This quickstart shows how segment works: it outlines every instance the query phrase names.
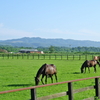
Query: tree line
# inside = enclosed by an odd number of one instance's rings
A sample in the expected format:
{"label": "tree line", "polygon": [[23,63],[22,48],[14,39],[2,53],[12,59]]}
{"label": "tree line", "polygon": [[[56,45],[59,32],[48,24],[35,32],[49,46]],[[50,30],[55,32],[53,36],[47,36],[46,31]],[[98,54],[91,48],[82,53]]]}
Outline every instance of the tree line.
{"label": "tree line", "polygon": [[[7,50],[8,52],[12,52],[16,53],[19,52],[20,49],[37,49],[39,51],[43,51],[45,53],[57,53],[61,52],[59,53],[64,52],[68,52],[72,53],[79,52],[90,53],[95,52],[99,53],[100,51],[100,47],[58,47],[54,46],[44,47],[39,47],[35,48],[31,47],[16,47],[5,45],[1,45],[0,48],[1,49]],[[0,52],[2,52],[1,50]]]}
{"label": "tree line", "polygon": [[61,47],[51,46],[49,47],[38,47],[38,50],[46,52],[52,52],[50,53],[57,52],[87,52],[85,53],[91,52],[89,53],[96,52],[100,52],[100,47]]}

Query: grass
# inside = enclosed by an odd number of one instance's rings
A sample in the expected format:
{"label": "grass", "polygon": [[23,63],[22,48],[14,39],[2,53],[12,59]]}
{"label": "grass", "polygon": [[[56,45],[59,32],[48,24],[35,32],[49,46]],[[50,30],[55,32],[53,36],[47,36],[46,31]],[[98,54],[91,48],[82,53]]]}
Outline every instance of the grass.
{"label": "grass", "polygon": [[[1,64],[0,65],[0,91],[4,91],[9,90],[16,89],[33,86],[35,85],[34,78],[36,74],[38,69],[40,68],[42,64],[46,63],[50,64],[51,63],[55,64],[57,66],[58,76],[58,82],[62,82],[65,81],[78,79],[90,77],[99,76],[100,69],[97,64],[97,73],[94,73],[93,68],[90,69],[91,71],[89,74],[87,70],[87,73],[83,74],[80,73],[80,68],[84,60],[46,60],[22,59],[0,59]],[[67,91],[67,84],[63,84],[59,85],[51,86],[40,88],[37,89],[37,96],[39,97],[48,95],[58,93]],[[20,91],[11,93],[3,94],[0,95],[0,100],[29,100],[30,98],[30,90],[23,90],[25,91]],[[76,82],[73,83],[74,89],[82,88],[83,87],[87,87],[95,84],[93,79],[90,80],[88,80]],[[90,97],[94,95],[94,90],[91,90],[87,91],[74,94],[74,96],[75,100],[82,100],[82,99]],[[51,100],[68,100],[68,97],[66,96],[62,97],[53,99]],[[48,84],[52,82],[51,81],[48,77]],[[39,84],[40,85],[42,85],[41,81]],[[55,78],[54,81],[55,83]]]}

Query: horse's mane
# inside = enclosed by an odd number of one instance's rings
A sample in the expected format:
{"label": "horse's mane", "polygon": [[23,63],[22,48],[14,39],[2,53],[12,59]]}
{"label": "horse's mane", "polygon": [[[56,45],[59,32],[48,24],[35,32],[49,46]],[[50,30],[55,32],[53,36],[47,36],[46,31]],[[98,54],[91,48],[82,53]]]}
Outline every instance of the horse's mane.
{"label": "horse's mane", "polygon": [[49,65],[54,66],[54,64],[51,64]]}
{"label": "horse's mane", "polygon": [[39,77],[43,72],[46,67],[46,63],[42,65],[38,71],[36,75],[36,77]]}
{"label": "horse's mane", "polygon": [[88,60],[86,60],[82,65],[81,69],[85,67],[86,65],[87,67],[87,64]]}

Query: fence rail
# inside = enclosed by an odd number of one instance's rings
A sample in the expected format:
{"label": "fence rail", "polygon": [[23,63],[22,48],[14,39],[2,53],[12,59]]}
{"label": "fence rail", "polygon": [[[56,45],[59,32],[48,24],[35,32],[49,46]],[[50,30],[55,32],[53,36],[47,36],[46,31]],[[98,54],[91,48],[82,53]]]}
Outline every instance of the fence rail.
{"label": "fence rail", "polygon": [[[94,100],[95,97],[98,99],[100,99],[100,87],[99,80],[100,76],[95,76],[97,77],[92,77],[80,79],[68,81],[55,83],[44,85],[42,85],[30,87],[18,89],[13,90],[5,91],[0,92],[0,94],[2,94],[7,93],[20,91],[25,90],[30,90],[31,94],[30,92],[31,96],[31,99],[29,100],[46,100],[56,98],[63,96],[67,96],[66,95],[68,96],[68,100],[74,100],[74,98],[73,94],[76,93],[85,91],[93,89],[95,89],[95,96],[88,98],[83,100]],[[63,92],[54,94],[52,95],[41,97],[37,97],[37,93],[36,90],[38,88],[42,88],[48,86],[57,85],[61,84],[65,84],[66,82],[68,85],[68,91]],[[95,79],[95,84],[96,85],[87,87],[74,90],[73,87],[73,82],[81,81],[88,80],[90,79]]]}
{"label": "fence rail", "polygon": [[39,55],[29,54],[0,54],[0,59],[45,59],[54,60],[58,59],[62,60],[66,59],[64,60],[80,60],[93,59],[94,55],[49,55],[41,54],[43,55],[37,54]]}

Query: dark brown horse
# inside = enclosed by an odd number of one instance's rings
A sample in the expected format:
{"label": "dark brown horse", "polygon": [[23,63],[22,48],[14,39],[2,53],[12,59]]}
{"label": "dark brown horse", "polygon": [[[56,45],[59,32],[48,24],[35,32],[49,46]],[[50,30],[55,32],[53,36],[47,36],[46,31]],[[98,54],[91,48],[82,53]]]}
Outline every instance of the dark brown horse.
{"label": "dark brown horse", "polygon": [[94,67],[94,72],[96,72],[96,65],[98,64],[100,68],[100,63],[96,60],[87,60],[82,64],[81,69],[81,73],[83,73],[84,72],[84,68],[85,68],[85,73],[86,71],[86,69],[87,67],[90,74],[90,67]]}
{"label": "dark brown horse", "polygon": [[57,73],[56,66],[53,64],[43,64],[38,71],[35,78],[35,84],[38,85],[39,83],[39,78],[41,75],[42,73],[42,77],[41,80],[42,84],[44,84],[43,80],[44,76],[46,76],[45,80],[45,84],[47,84],[47,78],[50,77],[53,84],[53,80],[52,76],[55,75],[56,81],[57,83]]}

